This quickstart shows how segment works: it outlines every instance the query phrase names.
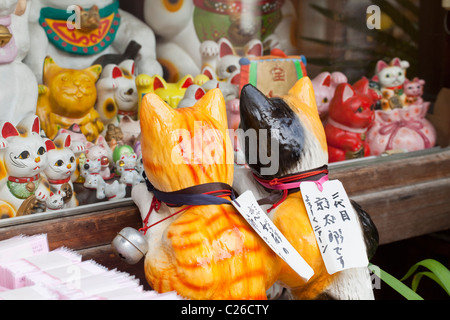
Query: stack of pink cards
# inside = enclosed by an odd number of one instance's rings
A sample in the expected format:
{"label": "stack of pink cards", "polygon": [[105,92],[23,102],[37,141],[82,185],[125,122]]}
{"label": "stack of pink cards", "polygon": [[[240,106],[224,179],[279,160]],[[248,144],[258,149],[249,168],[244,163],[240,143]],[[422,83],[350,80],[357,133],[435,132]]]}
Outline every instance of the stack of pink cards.
{"label": "stack of pink cards", "polygon": [[145,291],[139,281],[134,276],[115,270],[110,270],[92,260],[82,261],[82,256],[68,248],[59,248],[50,252],[46,235],[39,235],[30,237],[22,236],[16,237],[0,242],[0,300],[144,300],[175,300],[181,298],[175,293],[158,294],[154,291]]}

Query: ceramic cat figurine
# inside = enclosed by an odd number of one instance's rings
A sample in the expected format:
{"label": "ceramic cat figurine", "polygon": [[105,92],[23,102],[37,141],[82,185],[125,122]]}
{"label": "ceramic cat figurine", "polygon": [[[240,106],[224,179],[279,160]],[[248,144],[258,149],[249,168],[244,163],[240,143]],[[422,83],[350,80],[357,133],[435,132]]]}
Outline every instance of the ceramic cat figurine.
{"label": "ceramic cat figurine", "polygon": [[376,68],[376,73],[375,80],[380,84],[382,96],[382,109],[385,110],[398,108],[402,108],[405,103],[405,97],[403,87],[406,80],[406,71],[410,64],[406,61],[403,61],[398,58],[395,58],[388,64],[382,60],[378,61]]}
{"label": "ceramic cat figurine", "polygon": [[[170,208],[163,202],[158,213],[154,212],[149,215],[148,225],[161,222],[147,230],[146,236],[148,241],[149,251],[145,258],[145,271],[147,279],[154,290],[161,292],[176,291],[180,296],[191,299],[266,299],[265,291],[275,282],[279,270],[275,255],[259,236],[255,234],[242,217],[230,204],[186,207],[184,212],[169,218],[170,215],[180,210],[180,208]],[[208,183],[222,183],[231,185],[233,178],[233,153],[227,131],[225,102],[218,88],[210,91],[191,108],[173,109],[154,93],[147,94],[144,98],[140,115],[142,130],[142,156],[146,175],[153,186],[159,191],[170,192]],[[147,190],[146,184],[140,184],[132,188],[132,197],[139,209],[144,220],[147,215],[154,195]],[[208,147],[201,150],[202,156],[186,148],[199,139],[207,139]],[[180,139],[173,139],[173,131],[180,133]],[[209,134],[203,137],[204,132]]]}
{"label": "ceramic cat figurine", "polygon": [[142,174],[139,174],[137,167],[137,163],[138,157],[135,153],[127,155],[122,155],[116,163],[116,169],[120,176],[119,182],[129,186],[133,186],[143,182]]}
{"label": "ceramic cat figurine", "polygon": [[62,195],[63,199],[63,204],[65,208],[71,208],[79,205],[74,192],[74,187],[71,179],[77,167],[76,157],[71,148],[72,141],[70,134],[60,134],[52,141],[48,141],[47,146],[48,165],[44,171],[53,193]]}
{"label": "ceramic cat figurine", "polygon": [[[252,191],[256,199],[261,201],[263,208],[278,228],[314,270],[314,275],[307,283],[302,279],[286,264],[282,262],[277,284],[288,289],[292,298],[299,299],[341,299],[345,300],[362,299],[374,299],[368,268],[353,268],[331,275],[326,271],[318,243],[314,234],[298,184],[286,189],[287,193],[283,198],[283,191],[277,191],[264,187],[259,181],[271,181],[273,186],[286,177],[293,178],[296,174],[317,172],[309,180],[320,182],[323,176],[320,169],[328,164],[328,159],[326,137],[317,108],[312,84],[308,76],[297,81],[287,95],[277,98],[269,98],[251,84],[244,86],[241,92],[240,105],[242,135],[248,131],[257,133],[259,144],[254,152],[251,143],[245,143],[241,134],[241,143],[247,166],[235,166],[235,181],[232,187],[240,194],[248,190]],[[378,235],[375,227],[366,213],[355,207],[365,235],[367,230],[372,231],[366,235],[366,248],[370,257],[376,248]],[[274,143],[280,153],[272,162],[262,161],[261,156],[273,151]],[[278,130],[266,144],[262,142],[260,135],[272,130]],[[259,155],[257,159],[253,158],[255,152]]]}
{"label": "ceramic cat figurine", "polygon": [[53,211],[62,209],[64,207],[64,203],[63,196],[61,192],[56,193],[51,192],[49,197],[46,201],[46,207],[47,211]]}
{"label": "ceramic cat figurine", "polygon": [[405,102],[407,106],[415,105],[419,105],[423,103],[424,101],[422,97],[422,96],[424,92],[425,80],[420,79],[416,77],[411,81],[408,79],[406,79],[403,86],[404,86],[404,93],[406,96],[406,100]]}
{"label": "ceramic cat figurine", "polygon": [[114,175],[111,171],[113,162],[113,153],[108,144],[106,140],[103,136],[99,136],[95,143],[87,142],[85,154],[87,159],[94,161],[99,159],[101,164],[100,175],[104,180],[108,180],[114,177]]}
{"label": "ceramic cat figurine", "polygon": [[0,145],[0,190],[0,217],[12,217],[26,215],[33,213],[38,202],[45,203],[50,194],[50,186],[46,178],[42,174],[48,163],[47,147],[48,143],[40,135],[39,117],[33,115],[23,119],[15,126],[9,122],[1,122],[0,127],[1,138]]}
{"label": "ceramic cat figurine", "polygon": [[317,106],[322,121],[326,121],[328,114],[329,105],[334,95],[337,86],[342,83],[347,83],[347,77],[343,73],[339,72],[335,72],[331,73],[327,72],[322,72],[313,79],[312,80],[313,85],[316,98]]}
{"label": "ceramic cat figurine", "polygon": [[63,68],[57,65],[51,57],[46,57],[44,65],[44,84],[40,86],[38,103],[36,112],[40,119],[42,127],[49,139],[53,139],[60,128],[68,128],[76,123],[89,141],[94,142],[104,129],[104,125],[101,121],[98,113],[94,108],[97,97],[97,93],[95,84],[101,72],[101,66],[97,65],[81,70]]}
{"label": "ceramic cat figurine", "polygon": [[[255,39],[263,41],[266,48],[279,48],[290,54],[295,50],[296,46],[287,35],[295,34],[296,16],[296,10],[290,1],[270,2],[240,1],[223,1],[219,3],[215,1],[205,0],[186,1],[175,3],[162,2],[148,0],[144,1],[144,18],[146,22],[153,30],[159,39],[156,49],[158,59],[167,71],[166,78],[171,82],[175,82],[186,75],[199,74],[203,67],[201,56],[216,55],[216,51],[211,52],[209,47],[200,47],[206,40],[215,42],[222,38],[228,38],[234,47],[240,50],[250,41]],[[253,15],[254,11],[259,14]]]}
{"label": "ceramic cat figurine", "polygon": [[375,115],[373,108],[375,103],[373,91],[369,87],[369,82],[367,78],[363,78],[353,85],[343,83],[337,87],[334,97],[330,103],[328,119],[325,128],[328,146],[329,162],[334,162],[363,157],[370,155],[370,148],[366,138],[367,131],[369,127],[373,122]]}
{"label": "ceramic cat figurine", "polygon": [[138,99],[138,94],[136,86],[135,65],[133,60],[125,60],[118,65],[110,64],[105,66],[103,70],[100,78],[96,85],[98,94],[96,109],[99,112],[102,122],[106,125],[110,123],[117,124],[123,116],[128,116],[133,119],[137,119]]}
{"label": "ceramic cat figurine", "polygon": [[28,18],[30,11],[26,0],[0,1],[0,28],[3,31],[0,37],[0,99],[1,103],[0,109],[0,121],[7,121],[16,126],[21,120],[27,116],[35,114],[38,95],[38,82],[33,78],[33,74],[31,70],[23,61],[30,48],[30,43],[28,25]]}
{"label": "ceramic cat figurine", "polygon": [[105,192],[105,182],[100,173],[102,167],[100,158],[94,160],[86,159],[84,163],[81,167],[81,175],[86,179],[83,185],[85,188],[95,190],[97,199],[103,199],[106,197]]}
{"label": "ceramic cat figurine", "polygon": [[158,75],[151,77],[145,74],[140,74],[136,79],[136,83],[138,90],[139,99],[142,101],[142,99],[147,93],[152,92],[156,93],[159,96],[165,101],[173,108],[177,108],[179,103],[183,98],[187,88],[194,83],[194,79],[192,76],[188,75],[184,77],[176,83],[169,83],[165,81],[165,79]]}
{"label": "ceramic cat figurine", "polygon": [[75,2],[68,0],[32,0],[31,4],[29,22],[31,45],[32,50],[26,58],[26,62],[33,71],[39,83],[43,82],[42,65],[46,56],[51,56],[64,68],[84,69],[90,67],[99,57],[110,54],[122,54],[126,49],[129,43],[133,41],[141,45],[135,61],[140,72],[152,75],[156,74],[163,75],[162,66],[156,61],[155,42],[155,36],[152,30],[143,22],[129,13],[119,8],[119,0],[79,0]]}

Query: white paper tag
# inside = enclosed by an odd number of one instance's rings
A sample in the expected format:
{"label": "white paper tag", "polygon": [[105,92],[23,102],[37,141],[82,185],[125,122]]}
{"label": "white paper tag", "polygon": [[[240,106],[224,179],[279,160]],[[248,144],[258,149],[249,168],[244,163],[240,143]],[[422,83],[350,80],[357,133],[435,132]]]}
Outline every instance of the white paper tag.
{"label": "white paper tag", "polygon": [[314,271],[307,263],[273,223],[264,211],[260,207],[251,191],[247,191],[232,202],[233,206],[237,209],[250,225],[269,246],[274,252],[278,255],[301,277],[307,282],[314,274]]}
{"label": "white paper tag", "polygon": [[360,225],[357,219],[356,214],[344,188],[341,182],[337,180],[334,180],[323,183],[323,189],[321,192],[315,182],[301,182],[300,187],[304,202],[328,273],[332,274],[346,269],[360,267],[367,267],[369,262],[367,256]]}

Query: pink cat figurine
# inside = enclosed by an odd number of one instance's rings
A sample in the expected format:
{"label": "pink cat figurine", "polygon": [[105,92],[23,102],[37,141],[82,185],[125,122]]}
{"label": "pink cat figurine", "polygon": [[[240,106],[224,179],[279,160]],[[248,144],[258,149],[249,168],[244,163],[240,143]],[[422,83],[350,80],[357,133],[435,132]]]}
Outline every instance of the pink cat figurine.
{"label": "pink cat figurine", "polygon": [[406,96],[406,105],[419,105],[423,103],[424,102],[422,96],[424,92],[424,89],[425,81],[416,77],[411,81],[408,79],[406,79],[404,85],[403,84],[404,89],[404,93]]}
{"label": "pink cat figurine", "polygon": [[327,72],[322,72],[312,80],[314,90],[318,109],[322,121],[326,120],[328,113],[329,105],[334,95],[336,88],[339,84],[348,82],[347,77],[343,73],[339,72],[335,72],[331,73]]}
{"label": "pink cat figurine", "polygon": [[99,159],[101,162],[101,169],[100,174],[103,179],[106,180],[112,179],[115,174],[111,173],[112,157],[112,151],[108,144],[103,136],[99,136],[94,144],[90,142],[87,143],[87,149],[85,153],[86,155],[86,159],[93,161]]}

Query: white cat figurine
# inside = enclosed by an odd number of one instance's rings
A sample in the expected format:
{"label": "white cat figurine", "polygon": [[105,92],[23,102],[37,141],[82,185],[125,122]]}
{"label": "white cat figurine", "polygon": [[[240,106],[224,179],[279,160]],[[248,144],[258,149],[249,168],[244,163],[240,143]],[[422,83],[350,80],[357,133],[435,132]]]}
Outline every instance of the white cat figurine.
{"label": "white cat figurine", "polygon": [[102,72],[101,76],[96,85],[98,98],[96,108],[105,126],[110,123],[116,124],[125,116],[129,116],[135,119],[137,118],[138,100],[138,95],[136,85],[135,65],[133,60],[125,60],[118,65],[110,64],[105,66]]}
{"label": "white cat figurine", "polygon": [[119,0],[79,0],[75,2],[68,0],[32,0],[29,21],[30,34],[32,51],[27,55],[26,62],[31,68],[36,76],[38,82],[42,82],[42,67],[46,56],[52,56],[59,65],[67,68],[82,69],[88,67],[99,57],[106,54],[122,54],[126,49],[130,41],[134,40],[142,46],[135,60],[140,72],[152,75],[157,74],[162,75],[162,66],[156,61],[155,42],[155,36],[150,27],[131,14],[119,8]]}
{"label": "white cat figurine", "polygon": [[51,192],[49,197],[46,201],[46,211],[54,211],[62,209],[64,207],[64,203],[63,196],[61,192],[56,193]]}
{"label": "white cat figurine", "polygon": [[39,118],[35,115],[25,118],[15,126],[9,122],[0,122],[0,133],[1,137],[0,146],[0,166],[3,170],[0,180],[0,218],[5,217],[12,217],[26,215],[33,213],[38,202],[45,202],[50,194],[49,184],[41,174],[47,166],[48,162],[47,147],[47,141],[40,136],[40,129]]}
{"label": "white cat figurine", "polygon": [[35,114],[38,95],[38,84],[30,68],[22,61],[27,54],[30,48],[30,43],[28,27],[28,15],[30,11],[25,0],[9,0],[0,2],[0,27],[3,31],[1,36],[3,45],[0,48],[0,101],[2,102],[0,108],[0,121],[6,121],[10,122],[14,125],[18,124],[24,117]]}
{"label": "white cat figurine", "polygon": [[378,61],[376,68],[376,75],[374,80],[378,82],[382,96],[382,109],[385,110],[397,108],[401,108],[405,105],[404,84],[406,80],[406,71],[409,67],[409,62],[400,60],[399,58],[395,58],[388,64],[382,60]]}
{"label": "white cat figurine", "polygon": [[109,146],[106,140],[103,136],[99,136],[96,141],[96,143],[87,142],[86,146],[87,148],[85,152],[86,158],[92,161],[99,160],[101,166],[100,173],[101,177],[105,180],[110,180],[113,176],[111,170],[111,166],[113,155],[112,151]]}
{"label": "white cat figurine", "polygon": [[71,147],[71,136],[68,134],[60,134],[52,141],[47,141],[48,167],[43,171],[50,184],[52,192],[56,194],[62,194],[65,208],[70,208],[78,206],[78,202],[74,193],[74,187],[71,179],[77,167],[76,157]]}
{"label": "white cat figurine", "polygon": [[116,180],[110,184],[105,184],[105,195],[108,200],[116,200],[125,198],[126,194],[126,184],[120,183],[120,182]]}
{"label": "white cat figurine", "polygon": [[95,160],[86,159],[86,160],[83,166],[80,167],[81,174],[85,179],[83,186],[88,189],[92,189],[96,190],[96,195],[97,199],[103,199],[106,197],[105,192],[105,182],[100,174],[101,168],[101,159],[99,158]]}
{"label": "white cat figurine", "polygon": [[120,158],[116,163],[116,168],[120,175],[120,182],[129,185],[133,186],[143,182],[143,178],[137,170],[137,157],[134,153],[132,154],[123,154]]}

